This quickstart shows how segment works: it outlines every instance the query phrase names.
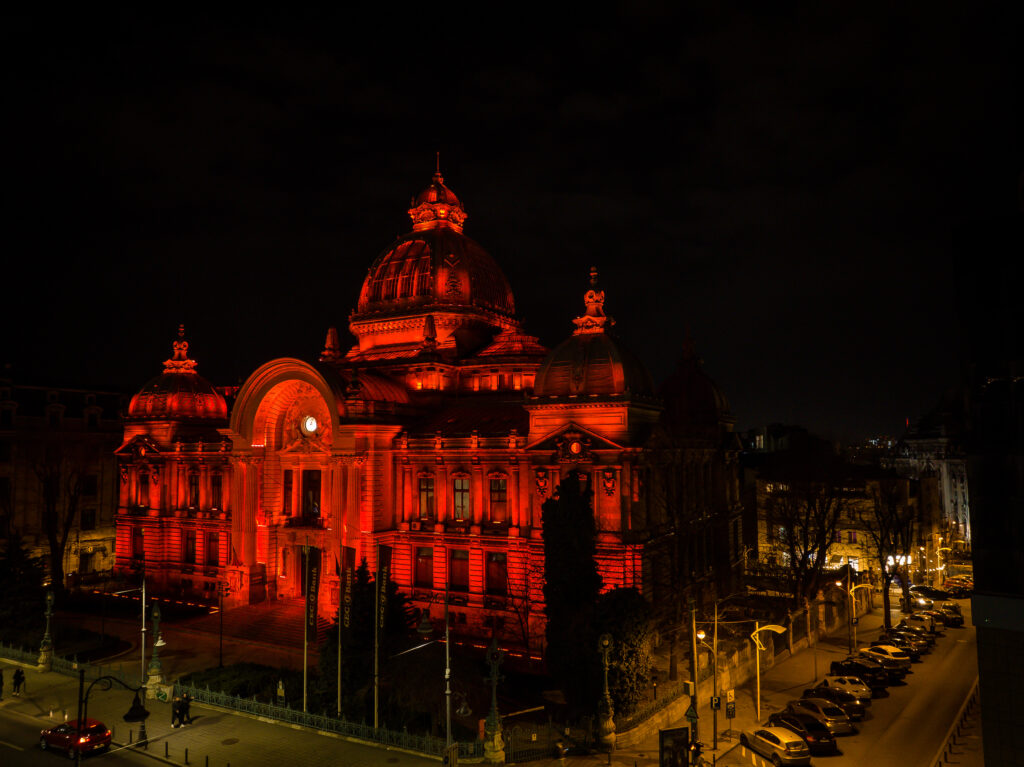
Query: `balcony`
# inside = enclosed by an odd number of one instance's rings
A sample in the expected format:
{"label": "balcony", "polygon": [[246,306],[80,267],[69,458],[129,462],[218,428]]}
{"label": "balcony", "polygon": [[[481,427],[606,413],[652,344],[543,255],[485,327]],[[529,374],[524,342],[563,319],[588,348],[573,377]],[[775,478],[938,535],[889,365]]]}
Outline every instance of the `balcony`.
{"label": "balcony", "polygon": [[323,529],[324,525],[323,518],[319,516],[309,515],[302,515],[304,516],[286,517],[283,521],[283,526],[291,528],[306,528]]}

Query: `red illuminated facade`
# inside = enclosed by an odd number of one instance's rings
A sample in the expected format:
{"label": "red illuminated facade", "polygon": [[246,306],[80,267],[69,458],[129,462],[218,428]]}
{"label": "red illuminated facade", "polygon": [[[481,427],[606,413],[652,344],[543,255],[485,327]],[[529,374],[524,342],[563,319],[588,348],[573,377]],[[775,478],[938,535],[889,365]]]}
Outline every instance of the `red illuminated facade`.
{"label": "red illuminated facade", "polygon": [[[498,632],[508,643],[538,647],[543,628],[541,506],[568,475],[582,472],[590,479],[598,531],[597,556],[604,587],[633,586],[657,597],[656,572],[666,566],[659,544],[667,534],[693,537],[693,561],[681,562],[696,593],[713,588],[713,559],[723,581],[739,561],[739,511],[730,416],[724,399],[687,356],[680,373],[693,391],[668,392],[695,399],[667,407],[643,365],[612,334],[594,269],[573,334],[551,352],[524,331],[516,317],[513,293],[501,269],[482,247],[464,234],[465,209],[438,172],[408,210],[413,226],[372,263],[348,323],[355,342],[346,352],[332,327],[317,362],[278,358],[263,365],[228,399],[198,375],[181,333],[163,372],[132,399],[122,447],[117,549],[119,567],[145,569],[149,583],[165,591],[214,596],[219,581],[229,586],[231,606],[300,596],[303,592],[303,546],[319,549],[323,563],[319,601],[322,614],[333,615],[340,599],[339,567],[366,558],[372,569],[380,543],[393,549],[391,576],[419,607],[439,611],[447,587],[456,627],[470,633]],[[655,453],[668,461],[686,500],[669,500]]]}

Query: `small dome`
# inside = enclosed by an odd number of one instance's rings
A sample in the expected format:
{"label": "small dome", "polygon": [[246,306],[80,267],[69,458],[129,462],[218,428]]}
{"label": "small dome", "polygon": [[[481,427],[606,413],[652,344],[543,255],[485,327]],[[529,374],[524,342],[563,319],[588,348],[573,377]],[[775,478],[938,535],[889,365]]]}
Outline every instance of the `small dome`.
{"label": "small dome", "polygon": [[688,338],[684,345],[683,355],[676,369],[665,382],[658,393],[664,401],[663,423],[675,433],[712,438],[722,430],[731,431],[735,421],[727,399],[717,385],[702,369],[702,363],[696,352],[692,341]]}
{"label": "small dome", "polygon": [[177,340],[172,344],[174,352],[172,358],[164,362],[164,373],[149,381],[132,399],[128,409],[128,418],[162,419],[219,420],[227,418],[228,410],[225,398],[205,379],[195,372],[196,362],[187,357],[188,343],[184,338],[184,327],[180,325]]}
{"label": "small dome", "polygon": [[534,389],[534,396],[609,395],[620,395],[628,393],[646,396],[653,396],[653,387],[649,373],[639,359],[608,333],[576,334],[555,348],[543,362],[537,374]]}
{"label": "small dome", "polygon": [[597,290],[597,270],[593,267],[590,272],[590,288],[584,296],[586,312],[572,321],[577,326],[572,336],[554,349],[546,358],[537,373],[534,389],[535,396],[611,395],[631,394],[651,397],[654,392],[650,376],[642,362],[606,330],[615,322],[604,313],[604,291]]}

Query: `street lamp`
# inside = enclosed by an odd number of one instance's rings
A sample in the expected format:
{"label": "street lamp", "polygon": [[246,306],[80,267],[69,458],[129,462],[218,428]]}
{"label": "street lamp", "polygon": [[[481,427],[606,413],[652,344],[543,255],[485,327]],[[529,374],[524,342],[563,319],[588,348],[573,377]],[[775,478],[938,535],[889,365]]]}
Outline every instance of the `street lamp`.
{"label": "street lamp", "polygon": [[489,678],[492,688],[492,696],[491,707],[485,722],[485,734],[484,757],[486,762],[498,764],[504,763],[505,757],[504,742],[502,738],[500,718],[497,705],[497,685],[500,678],[498,669],[503,659],[504,652],[498,648],[496,636],[494,636],[486,655],[487,661],[491,669],[491,674]]}
{"label": "street lamp", "polygon": [[[145,721],[151,712],[146,710],[140,700],[139,693],[145,689],[144,684],[137,687],[131,687],[118,678],[108,675],[97,677],[83,693],[85,674],[85,667],[80,667],[79,672],[79,682],[78,715],[76,733],[80,738],[87,719],[87,707],[89,695],[96,684],[101,683],[103,690],[110,690],[115,683],[135,693],[132,704],[128,712],[123,715],[123,720],[130,723],[139,722],[140,726],[138,744],[148,750],[148,737],[145,727]],[[75,761],[76,767],[81,764],[82,753],[80,749],[75,750]]]}
{"label": "street lamp", "polygon": [[53,646],[50,628],[54,602],[54,594],[52,590],[46,591],[46,607],[45,611],[46,625],[44,636],[40,646],[40,656],[38,661],[39,665],[44,667],[49,670],[52,663]]}
{"label": "street lamp", "polygon": [[143,573],[142,583],[141,587],[114,592],[116,596],[141,591],[141,601],[142,605],[141,616],[141,648],[140,686],[145,686],[146,682],[146,595],[146,587],[145,576]]}
{"label": "street lamp", "polygon": [[[451,720],[452,716],[451,703],[451,678],[449,618],[449,594],[446,586],[444,597],[444,610],[445,632],[444,642],[445,646],[445,687],[446,709],[446,746],[452,746],[452,729]],[[432,597],[430,602],[422,613],[420,625],[416,631],[425,639],[429,638],[434,631],[429,616],[430,607],[435,599]]]}
{"label": "street lamp", "polygon": [[[706,637],[706,632],[702,629],[697,631],[697,639],[712,653],[713,667],[713,697],[718,698],[717,647],[717,608],[716,611],[715,638],[714,636],[715,647],[710,646],[704,641]],[[717,750],[717,708],[712,708],[713,722],[713,750]]]}
{"label": "street lamp", "polygon": [[601,701],[599,707],[599,736],[602,743],[610,748],[614,748],[616,738],[613,707],[608,684],[609,656],[613,646],[613,640],[611,634],[605,633],[598,637],[598,650],[601,656],[603,672],[603,688]]}
{"label": "street lamp", "polygon": [[160,628],[161,615],[159,604],[155,603],[151,611],[151,617],[153,624],[153,631],[155,639],[153,646],[152,658],[148,670],[149,674],[148,683],[150,687],[163,683],[162,665],[159,658],[159,648],[166,645],[161,633]]}
{"label": "street lamp", "polygon": [[[846,590],[850,597],[850,605],[848,627],[849,654],[852,656],[857,646],[856,627],[856,623],[854,618],[855,606],[855,602],[854,595],[856,590],[862,588],[870,588],[870,584],[860,584],[851,586],[849,582],[849,570],[848,573],[848,587]],[[835,585],[843,591],[841,581],[836,581]]]}
{"label": "street lamp", "polygon": [[758,634],[763,631],[770,631],[777,634],[781,634],[786,631],[785,627],[773,624],[771,624],[761,627],[758,621],[755,621],[755,629],[750,636],[755,645],[755,672],[756,690],[755,695],[756,715],[756,719],[759,725],[761,723],[760,716],[760,652],[766,649],[760,640]]}

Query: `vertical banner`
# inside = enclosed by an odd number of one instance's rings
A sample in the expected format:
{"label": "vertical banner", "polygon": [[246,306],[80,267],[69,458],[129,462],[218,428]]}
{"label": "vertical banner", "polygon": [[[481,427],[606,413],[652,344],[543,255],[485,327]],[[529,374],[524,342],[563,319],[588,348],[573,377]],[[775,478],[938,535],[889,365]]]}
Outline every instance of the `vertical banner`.
{"label": "vertical banner", "polygon": [[384,630],[385,624],[387,601],[387,587],[392,555],[392,547],[384,545],[378,545],[378,552],[377,575],[376,581],[377,585],[377,619],[379,628]]}
{"label": "vertical banner", "polygon": [[317,638],[317,614],[321,564],[321,550],[314,547],[307,548],[306,561],[307,572],[306,583],[306,638],[308,642],[315,642]]}

